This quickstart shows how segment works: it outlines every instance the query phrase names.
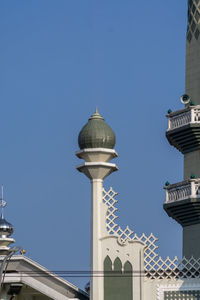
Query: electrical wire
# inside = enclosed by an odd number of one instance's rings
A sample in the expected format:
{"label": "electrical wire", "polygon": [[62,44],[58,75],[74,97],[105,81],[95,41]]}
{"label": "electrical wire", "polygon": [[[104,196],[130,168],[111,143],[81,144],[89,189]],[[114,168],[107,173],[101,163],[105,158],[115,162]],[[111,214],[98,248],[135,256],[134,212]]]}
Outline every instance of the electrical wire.
{"label": "electrical wire", "polygon": [[[158,274],[156,271],[150,272],[152,271],[136,271],[138,270],[132,271],[127,271],[123,272],[119,271],[84,271],[80,270],[74,271],[47,271],[46,273],[43,271],[25,271],[21,270],[23,271],[14,271],[4,272],[4,275],[6,272],[6,277],[14,277],[17,275],[15,274],[22,276],[20,277],[25,277],[40,278],[38,277],[47,278],[52,277],[57,278],[61,277],[62,278],[76,278],[107,277],[148,277],[148,275],[152,275],[156,276]],[[163,277],[166,274],[167,277],[167,270],[163,272]],[[200,278],[200,272],[199,274],[198,278],[199,276]]]}

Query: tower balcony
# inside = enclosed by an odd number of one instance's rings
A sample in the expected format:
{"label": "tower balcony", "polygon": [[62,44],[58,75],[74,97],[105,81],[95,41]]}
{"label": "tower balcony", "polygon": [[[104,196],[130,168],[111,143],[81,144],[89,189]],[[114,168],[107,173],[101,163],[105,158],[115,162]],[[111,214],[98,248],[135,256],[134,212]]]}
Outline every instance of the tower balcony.
{"label": "tower balcony", "polygon": [[173,112],[167,115],[168,121],[168,128],[166,134],[166,136],[170,144],[177,148],[181,152],[184,154],[193,151],[200,149],[200,105],[195,106],[191,106],[184,109]]}
{"label": "tower balcony", "polygon": [[165,186],[166,194],[166,200],[163,206],[168,215],[174,219],[183,226],[187,226],[196,224],[200,223],[200,178],[198,179],[191,179],[177,183]]}

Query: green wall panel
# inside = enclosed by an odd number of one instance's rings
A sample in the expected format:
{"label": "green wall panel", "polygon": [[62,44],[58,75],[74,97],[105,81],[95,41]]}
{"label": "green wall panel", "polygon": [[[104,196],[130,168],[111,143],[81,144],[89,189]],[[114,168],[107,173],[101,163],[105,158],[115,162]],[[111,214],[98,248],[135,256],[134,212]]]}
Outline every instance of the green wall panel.
{"label": "green wall panel", "polygon": [[132,265],[127,261],[124,266],[124,272],[122,272],[122,264],[119,258],[116,258],[114,262],[114,270],[112,270],[112,263],[109,257],[107,256],[104,262],[104,300],[133,300],[132,289]]}

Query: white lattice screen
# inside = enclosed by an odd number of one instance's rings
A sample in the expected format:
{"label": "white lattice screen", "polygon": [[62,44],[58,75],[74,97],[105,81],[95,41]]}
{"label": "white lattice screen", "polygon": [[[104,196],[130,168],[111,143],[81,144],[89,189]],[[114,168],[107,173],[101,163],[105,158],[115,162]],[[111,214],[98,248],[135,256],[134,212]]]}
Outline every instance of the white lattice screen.
{"label": "white lattice screen", "polygon": [[174,277],[178,278],[183,277],[192,278],[200,276],[200,259],[197,260],[194,258],[189,259],[183,258],[180,262],[176,256],[173,260],[168,257],[165,259],[158,255],[157,251],[158,247],[156,243],[158,239],[151,233],[148,237],[143,233],[140,237],[132,230],[127,226],[124,230],[115,222],[118,217],[116,214],[117,209],[116,205],[118,201],[116,198],[117,194],[112,187],[107,191],[103,189],[103,202],[108,206],[106,217],[106,226],[107,230],[110,235],[117,235],[119,243],[123,245],[131,241],[135,240],[143,242],[146,247],[144,254],[144,262],[145,274],[148,278],[155,279],[170,278]]}

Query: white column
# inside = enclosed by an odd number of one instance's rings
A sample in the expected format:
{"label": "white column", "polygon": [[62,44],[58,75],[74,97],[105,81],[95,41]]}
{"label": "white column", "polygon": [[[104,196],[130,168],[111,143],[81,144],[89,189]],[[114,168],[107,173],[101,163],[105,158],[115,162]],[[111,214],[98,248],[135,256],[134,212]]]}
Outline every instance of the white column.
{"label": "white column", "polygon": [[191,186],[191,196],[193,197],[197,196],[196,195],[195,182],[193,181],[190,182]]}
{"label": "white column", "polygon": [[86,175],[90,179],[91,183],[91,269],[90,292],[90,300],[104,300],[104,279],[103,275],[104,267],[103,263],[102,242],[101,238],[105,237],[105,209],[103,203],[103,180],[113,172],[118,170],[118,167],[114,164],[109,162],[112,158],[118,157],[116,151],[112,149],[96,148],[89,149],[85,149],[78,151],[76,155],[80,158],[85,160],[85,162],[77,167],[78,170]]}
{"label": "white column", "polygon": [[194,123],[195,121],[195,115],[194,108],[191,108],[191,123]]}
{"label": "white column", "polygon": [[171,128],[171,119],[168,115],[168,130],[172,129]]}
{"label": "white column", "polygon": [[102,214],[101,210],[103,197],[103,179],[92,179],[91,182],[91,281],[90,300],[103,300],[104,296],[103,281],[103,267],[102,254],[101,243],[100,239],[102,236],[101,230],[102,226],[101,222],[103,222],[102,217],[101,219]]}

